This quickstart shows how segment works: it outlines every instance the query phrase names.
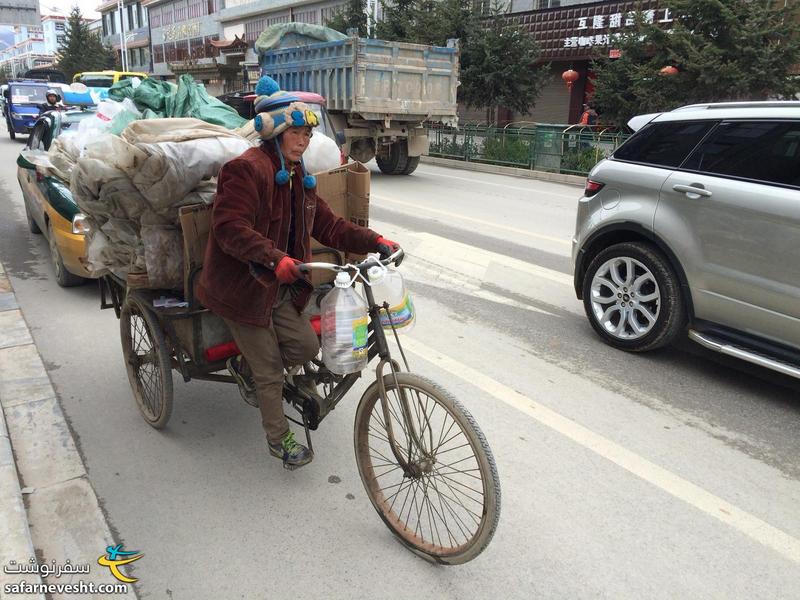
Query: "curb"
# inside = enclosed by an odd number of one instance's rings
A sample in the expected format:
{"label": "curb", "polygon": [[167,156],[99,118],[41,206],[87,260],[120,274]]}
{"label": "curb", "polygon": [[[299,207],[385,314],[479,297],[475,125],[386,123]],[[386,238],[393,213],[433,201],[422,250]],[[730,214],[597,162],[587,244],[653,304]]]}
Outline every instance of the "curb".
{"label": "curb", "polygon": [[[63,566],[68,560],[74,565],[89,565],[89,574],[59,574],[60,579],[36,573],[7,573],[0,568],[0,597],[6,597],[5,586],[17,584],[71,584],[104,585],[116,583],[109,571],[97,565],[98,557],[104,555],[106,548],[117,544],[94,491],[44,364],[19,306],[8,276],[0,262],[0,541],[0,567],[7,567],[13,560],[19,565],[27,565],[32,558],[39,566],[52,561]],[[129,585],[127,594],[85,594],[53,593],[15,594],[9,597],[24,599],[90,598],[114,596],[137,597],[136,589]]]}
{"label": "curb", "polygon": [[520,168],[486,164],[422,155],[421,163],[477,172],[507,175],[530,179],[573,185],[583,188],[585,184],[586,178],[582,176],[564,174]]}

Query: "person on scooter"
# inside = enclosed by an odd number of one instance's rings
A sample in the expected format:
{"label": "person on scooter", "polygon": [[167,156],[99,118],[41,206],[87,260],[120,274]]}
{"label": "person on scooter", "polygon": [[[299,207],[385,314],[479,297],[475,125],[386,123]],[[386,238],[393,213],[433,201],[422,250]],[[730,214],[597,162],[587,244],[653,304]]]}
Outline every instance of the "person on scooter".
{"label": "person on scooter", "polygon": [[284,91],[270,77],[262,77],[257,87],[255,127],[263,142],[222,166],[219,174],[206,253],[196,292],[203,305],[224,319],[242,355],[228,362],[228,368],[239,383],[246,400],[259,407],[270,453],[281,460],[286,468],[295,469],[313,460],[313,453],[295,440],[283,411],[284,368],[303,364],[317,356],[319,341],[308,319],[301,314],[313,288],[306,275],[299,271],[298,264],[311,261],[311,237],[332,248],[355,253],[379,252],[384,258],[400,248],[396,243],[334,214],[325,201],[315,193],[316,178],[306,173],[302,158],[318,121],[315,113],[297,98]]}
{"label": "person on scooter", "polygon": [[46,92],[46,102],[39,105],[40,114],[53,110],[60,110],[64,108],[64,106],[61,102],[61,96],[55,89],[48,89]]}

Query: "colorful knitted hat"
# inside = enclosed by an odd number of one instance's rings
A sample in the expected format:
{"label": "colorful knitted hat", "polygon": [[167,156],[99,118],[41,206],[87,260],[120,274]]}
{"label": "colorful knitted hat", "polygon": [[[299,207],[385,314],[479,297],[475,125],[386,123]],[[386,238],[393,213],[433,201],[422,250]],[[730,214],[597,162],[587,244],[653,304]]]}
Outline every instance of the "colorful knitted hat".
{"label": "colorful knitted hat", "polygon": [[261,138],[267,140],[275,138],[291,126],[298,127],[316,127],[319,123],[316,114],[296,96],[288,92],[280,90],[277,82],[268,76],[262,76],[256,87],[255,113],[254,125]]}
{"label": "colorful knitted hat", "polygon": [[[288,183],[290,179],[290,174],[285,167],[285,161],[277,138],[290,127],[315,127],[319,125],[317,115],[304,103],[290,93],[280,90],[279,86],[275,80],[268,76],[262,76],[256,87],[256,91],[254,128],[263,140],[274,140],[275,148],[281,162],[281,169],[276,173],[275,180],[280,186]],[[310,190],[316,186],[316,179],[307,173],[302,159],[301,164],[303,171],[303,186]]]}

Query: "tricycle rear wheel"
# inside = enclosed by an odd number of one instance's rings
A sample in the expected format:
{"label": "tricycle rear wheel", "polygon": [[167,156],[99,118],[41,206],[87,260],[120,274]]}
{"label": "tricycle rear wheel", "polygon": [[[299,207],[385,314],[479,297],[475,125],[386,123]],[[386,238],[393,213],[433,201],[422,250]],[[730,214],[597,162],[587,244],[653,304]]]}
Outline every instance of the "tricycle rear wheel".
{"label": "tricycle rear wheel", "polygon": [[159,429],[163,428],[171,416],[173,405],[173,385],[171,373],[171,353],[167,345],[165,335],[153,311],[136,299],[129,296],[122,307],[120,318],[122,348],[129,380],[138,407],[145,421],[154,428]]}

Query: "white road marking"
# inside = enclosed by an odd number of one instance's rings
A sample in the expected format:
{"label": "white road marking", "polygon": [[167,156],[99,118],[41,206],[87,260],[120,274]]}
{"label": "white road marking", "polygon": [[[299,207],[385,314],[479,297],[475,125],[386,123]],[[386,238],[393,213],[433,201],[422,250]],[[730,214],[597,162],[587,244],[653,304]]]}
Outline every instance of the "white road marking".
{"label": "white road marking", "polygon": [[415,340],[406,337],[403,344],[404,348],[514,408],[573,441],[680,500],[718,520],[796,563],[800,563],[800,540],[658,465],[521,394],[478,371]]}
{"label": "white road marking", "polygon": [[514,271],[524,273],[567,286],[571,289],[573,285],[572,276],[521,260],[477,248],[473,246],[431,234],[423,232],[411,234],[418,239],[418,244],[412,249],[413,253],[442,266],[451,267],[453,271],[477,276],[482,280],[487,279],[487,274],[491,268],[505,267]]}
{"label": "white road marking", "polygon": [[382,195],[371,194],[372,198],[377,200],[391,202],[409,208],[416,210],[444,216],[453,219],[478,224],[482,226],[527,236],[556,243],[571,247],[571,240],[542,234],[535,233],[529,230],[492,223],[485,220],[466,216],[454,212],[443,210],[399,200]]}
{"label": "white road marking", "polygon": [[[470,178],[431,172],[426,170],[418,170],[416,172],[434,177],[441,177],[465,181],[474,184],[488,185],[532,193],[541,194],[577,200],[580,196],[580,189],[576,187],[576,195],[562,194],[535,189],[528,187],[521,187],[487,181],[475,178]],[[542,183],[554,183],[558,184],[558,182],[551,182],[536,180],[530,180]]]}

